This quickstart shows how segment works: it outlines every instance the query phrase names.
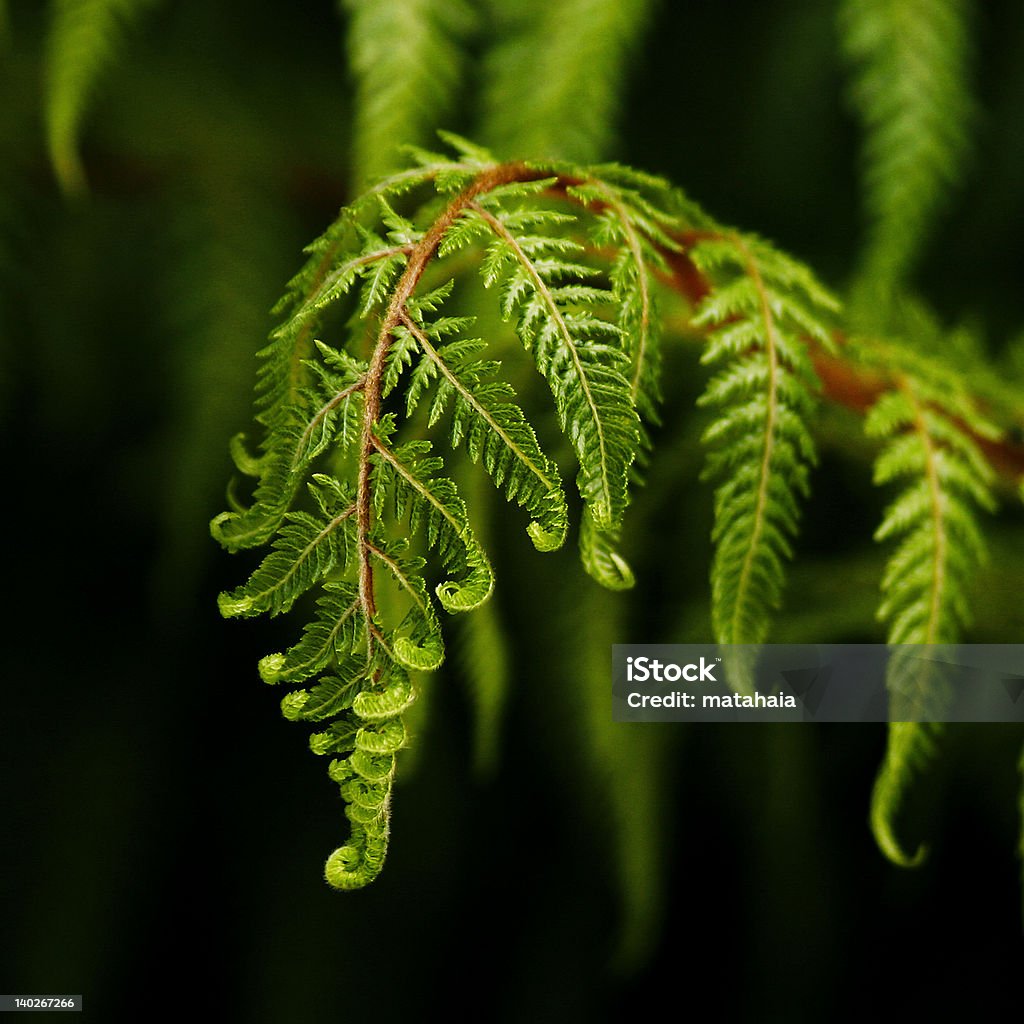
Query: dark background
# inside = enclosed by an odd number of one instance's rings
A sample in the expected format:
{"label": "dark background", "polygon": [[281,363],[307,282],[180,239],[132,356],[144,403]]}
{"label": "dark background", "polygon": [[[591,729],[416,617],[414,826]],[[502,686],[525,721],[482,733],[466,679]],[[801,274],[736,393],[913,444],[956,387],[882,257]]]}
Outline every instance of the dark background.
{"label": "dark background", "polygon": [[[81,992],[93,1020],[147,1019],[155,1000],[177,1016],[260,1022],[419,1018],[428,1012],[500,1020],[599,1020],[645,1011],[662,998],[685,1014],[699,996],[721,1019],[813,1021],[877,1014],[978,1013],[1020,973],[1019,730],[980,726],[951,729],[944,758],[922,785],[912,831],[930,841],[931,858],[912,873],[885,862],[867,828],[868,797],[885,742],[883,727],[664,727],[665,800],[659,818],[662,878],[641,879],[662,915],[648,958],[628,972],[614,968],[619,915],[611,809],[579,749],[574,668],[587,588],[571,549],[549,557],[530,551],[518,520],[495,543],[499,603],[514,652],[499,768],[486,782],[472,773],[472,709],[456,665],[430,678],[415,756],[398,785],[388,866],[370,890],[339,895],[322,882],[322,860],[345,836],[338,792],[256,673],[256,661],[294,636],[295,623],[221,621],[215,598],[250,566],[217,550],[206,524],[223,507],[229,435],[246,427],[257,349],[273,323],[267,314],[301,255],[348,198],[350,85],[332,3],[250,4],[166,3],[142,22],[99,96],[84,145],[89,196],[63,200],[48,167],[40,124],[43,4],[10,4],[11,37],[0,60],[0,402],[5,529],[0,784],[0,992]],[[840,289],[853,266],[859,234],[856,130],[844,107],[832,3],[662,4],[628,87],[617,157],[675,180],[719,218],[774,239]],[[977,5],[979,124],[973,167],[936,231],[917,282],[946,317],[976,319],[994,356],[1020,324],[1024,138],[1024,6],[1008,0]],[[851,420],[831,421],[777,640],[882,640],[872,614],[884,555],[869,542],[881,506]],[[639,588],[616,612],[629,640],[697,639],[706,628],[708,502],[683,411],[665,418],[665,482],[653,489],[650,533],[629,540]],[[992,564],[979,582],[976,640],[1020,641],[1020,513],[1010,508],[994,523]],[[696,364],[679,359],[665,391],[697,394]],[[454,128],[473,133],[472,94]]]}

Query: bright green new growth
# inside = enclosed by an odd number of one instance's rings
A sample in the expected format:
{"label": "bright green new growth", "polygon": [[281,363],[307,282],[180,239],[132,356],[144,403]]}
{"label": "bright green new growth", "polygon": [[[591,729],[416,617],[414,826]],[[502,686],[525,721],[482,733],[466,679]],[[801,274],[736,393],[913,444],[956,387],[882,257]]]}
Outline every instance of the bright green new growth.
{"label": "bright green new growth", "polygon": [[[258,456],[233,443],[238,469],[257,480],[251,503],[216,517],[211,531],[227,549],[271,548],[245,584],[219,598],[223,615],[285,614],[307,594],[316,595],[313,616],[294,645],[259,662],[264,681],[302,687],[282,700],[286,718],[330,723],[311,740],[314,751],[335,755],[328,772],[342,788],[351,839],[328,859],[327,880],[339,889],[362,886],[378,874],[386,852],[390,795],[398,752],[406,741],[402,713],[414,700],[411,673],[434,670],[446,656],[438,606],[449,614],[471,611],[488,600],[495,580],[461,494],[429,437],[444,423],[452,450],[481,465],[500,495],[526,513],[528,536],[541,553],[561,547],[571,526],[559,465],[547,454],[471,318],[454,311],[460,283],[448,268],[474,266],[550,391],[556,419],[577,464],[576,485],[582,505],[578,544],[585,570],[611,590],[632,586],[633,572],[616,551],[638,455],[649,448],[660,395],[658,338],[653,298],[656,275],[671,276],[670,258],[685,259],[710,282],[693,322],[712,336],[708,359],[728,365],[710,384],[704,402],[721,412],[707,434],[710,470],[732,478],[719,488],[713,585],[718,639],[744,643],[764,636],[781,588],[785,556],[813,451],[806,424],[815,383],[806,347],[831,345],[824,319],[836,305],[806,269],[763,243],[722,229],[660,181],[618,166],[498,164],[476,146],[446,135],[458,158],[414,150],[415,167],[391,176],[353,204],[309,250],[310,257],[276,310],[285,317],[262,352],[255,407],[265,431]],[[340,345],[319,338],[341,324],[346,334]]]}

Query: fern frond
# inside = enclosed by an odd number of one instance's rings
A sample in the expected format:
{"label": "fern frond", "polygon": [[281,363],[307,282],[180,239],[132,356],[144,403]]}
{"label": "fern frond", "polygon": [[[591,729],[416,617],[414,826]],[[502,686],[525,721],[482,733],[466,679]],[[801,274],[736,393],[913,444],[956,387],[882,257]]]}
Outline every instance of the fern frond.
{"label": "fern frond", "polygon": [[[865,432],[884,443],[875,464],[875,482],[881,486],[897,481],[906,482],[903,491],[887,508],[875,539],[897,542],[882,582],[883,599],[877,615],[888,624],[888,642],[894,645],[955,643],[969,619],[967,592],[986,555],[978,518],[979,512],[994,510],[993,472],[974,438],[995,436],[995,430],[974,406],[954,371],[941,371],[911,351],[889,347],[884,362],[895,378],[895,388],[878,399],[865,420]],[[942,728],[935,721],[945,693],[942,666],[916,658],[912,648],[901,646],[892,653],[887,681],[890,691],[890,724],[887,752],[872,795],[871,825],[881,848],[897,865],[912,866],[923,860],[927,849],[922,845],[913,855],[907,853],[896,836],[896,822],[916,779],[934,758]],[[938,329],[919,311],[909,310],[908,323],[928,348]]]}
{"label": "fern frond", "polygon": [[[676,208],[680,203],[679,197],[668,192],[663,182],[613,164],[592,169],[599,178],[568,187],[568,194],[597,212],[590,239],[599,250],[609,248],[617,253],[610,270],[613,299],[618,310],[618,323],[632,362],[631,395],[640,415],[643,447],[650,447],[646,427],[659,423],[661,357],[660,344],[660,322],[656,300],[656,276],[670,273],[666,255],[682,248],[672,234],[680,226]],[[687,208],[685,219],[690,229],[711,223],[694,208]]]}
{"label": "fern frond", "polygon": [[555,4],[532,0],[522,0],[517,4],[492,3],[496,43],[486,58],[480,131],[488,144],[501,153],[525,152],[544,157],[588,161],[604,157],[612,140],[629,60],[643,37],[653,5],[647,0],[568,0]]}
{"label": "fern frond", "polygon": [[[312,464],[334,443],[350,448],[360,436],[353,424],[360,414],[366,366],[342,353],[336,353],[336,359],[318,364],[313,372],[318,379],[312,385],[298,389],[296,402],[274,425],[264,442],[265,453],[255,461],[247,456],[239,466],[241,471],[256,469],[260,475],[252,505],[246,509],[222,513],[211,524],[212,535],[229,550],[235,551],[264,544],[278,528]],[[320,349],[331,359],[330,350],[324,346]]]}
{"label": "fern frond", "polygon": [[639,446],[639,418],[630,398],[629,359],[621,346],[620,330],[599,316],[596,308],[612,298],[606,290],[583,283],[594,271],[568,258],[581,248],[569,239],[520,231],[499,213],[491,212],[497,197],[493,192],[471,207],[495,235],[482,266],[486,285],[502,284],[502,311],[507,318],[518,311],[517,330],[524,347],[532,353],[553,394],[561,427],[568,437],[580,463],[578,488],[598,528],[612,529],[620,520],[627,503],[627,475]]}
{"label": "fern frond", "polygon": [[616,890],[618,906],[617,932],[612,962],[615,969],[627,974],[638,967],[657,940],[664,916],[665,871],[667,863],[666,809],[671,805],[666,761],[671,742],[679,735],[654,725],[613,723],[607,711],[608,637],[626,635],[624,597],[582,580],[573,588],[555,624],[558,628],[558,647],[565,658],[562,673],[578,682],[571,697],[584,766],[578,784],[595,811],[601,834],[607,834],[607,862]]}
{"label": "fern frond", "polygon": [[45,117],[50,158],[62,189],[70,195],[84,191],[86,181],[78,150],[78,139],[84,117],[100,80],[117,58],[129,25],[155,5],[156,0],[53,0],[47,40],[47,56],[45,90]]}
{"label": "fern frond", "polygon": [[[268,429],[261,445],[264,454],[258,460],[259,480],[251,507],[243,512],[227,512],[213,521],[213,535],[231,551],[264,544],[275,530],[296,493],[311,462],[324,452],[332,438],[336,421],[351,427],[352,417],[358,417],[367,364],[346,353],[315,345],[312,339],[324,316],[356,291],[364,313],[378,305],[385,290],[404,266],[413,242],[386,238],[354,222],[363,202],[346,208],[323,237],[309,247],[310,259],[289,284],[288,291],[273,311],[288,314],[283,323],[272,332],[270,343],[257,353],[261,360],[256,387],[257,419]],[[390,188],[379,188],[373,197],[384,211],[388,195],[405,189],[405,180]],[[360,431],[344,429],[341,439],[354,442]],[[336,256],[348,247],[355,249],[335,263]],[[319,347],[322,360],[310,359]],[[415,177],[410,180],[417,185],[423,178]]]}
{"label": "fern frond", "polygon": [[[323,751],[350,752],[346,758],[331,760],[328,775],[339,785],[351,826],[351,834],[347,843],[333,852],[326,862],[325,877],[329,884],[341,890],[360,888],[372,881],[382,869],[388,846],[391,794],[395,772],[395,756],[405,743],[405,731],[401,716],[415,697],[406,672],[392,665],[389,674],[379,677],[380,691],[374,694],[358,693],[352,701],[355,722],[345,721],[340,729],[333,726],[319,743]],[[314,737],[313,746],[316,751],[319,737]]]}
{"label": "fern frond", "polygon": [[840,13],[841,42],[853,74],[850,100],[863,124],[863,191],[869,226],[862,262],[866,277],[895,284],[913,268],[938,208],[962,175],[968,150],[973,104],[968,85],[970,35],[968,0],[844,0]]}
{"label": "fern frond", "polygon": [[394,169],[400,159],[399,145],[425,142],[450,116],[462,81],[466,47],[475,19],[473,8],[462,0],[340,0],[340,7],[349,14],[346,39],[349,62],[357,81],[355,103],[354,156],[355,180],[361,184]]}
{"label": "fern frond", "polygon": [[698,242],[689,255],[698,268],[718,283],[698,309],[693,322],[711,331],[703,362],[723,366],[711,380],[699,403],[718,413],[702,439],[709,449],[704,476],[719,481],[715,494],[714,559],[712,570],[712,617],[716,639],[725,644],[757,644],[765,639],[772,611],[780,603],[786,561],[799,519],[799,499],[807,493],[809,472],[816,455],[807,423],[813,411],[816,380],[807,350],[810,339],[827,348],[831,343],[827,320],[838,306],[805,269],[757,239],[726,235]]}
{"label": "fern frond", "polygon": [[632,588],[636,581],[631,566],[618,554],[620,528],[604,529],[597,526],[592,516],[588,513],[583,516],[580,527],[580,539],[579,544],[581,560],[587,572],[607,589],[614,590],[624,590]]}

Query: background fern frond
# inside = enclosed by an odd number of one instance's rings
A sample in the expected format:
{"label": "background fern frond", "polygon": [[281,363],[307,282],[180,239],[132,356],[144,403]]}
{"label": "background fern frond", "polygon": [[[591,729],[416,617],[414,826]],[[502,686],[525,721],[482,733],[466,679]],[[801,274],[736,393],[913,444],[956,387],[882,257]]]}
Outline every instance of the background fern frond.
{"label": "background fern frond", "polygon": [[939,209],[963,174],[970,143],[974,104],[968,83],[971,41],[969,0],[843,0],[839,22],[842,47],[853,72],[849,98],[863,126],[863,191],[869,229],[861,263],[865,277],[887,283],[899,283],[914,267]]}
{"label": "background fern frond", "polygon": [[567,0],[555,4],[532,0],[512,4],[489,0],[490,13],[497,25],[497,41],[485,58],[482,109],[480,117],[482,138],[502,156],[528,152],[538,157],[590,161],[606,155],[615,133],[622,92],[635,53],[647,27],[653,4],[648,0]]}
{"label": "background fern frond", "polygon": [[353,151],[354,181],[361,186],[396,168],[402,146],[427,142],[437,128],[448,122],[460,91],[469,40],[476,19],[472,7],[463,0],[339,0],[339,5],[349,16],[345,37],[349,63],[357,81]]}
{"label": "background fern frond", "polygon": [[626,630],[624,596],[579,580],[558,621],[563,674],[577,683],[572,698],[577,724],[577,740],[583,751],[585,770],[578,783],[607,835],[607,865],[614,878],[618,896],[618,923],[610,960],[615,970],[628,974],[643,964],[663,925],[668,838],[664,825],[670,794],[666,771],[673,736],[656,724],[639,726],[612,722],[607,712],[608,647],[604,637],[623,636]]}
{"label": "background fern frond", "polygon": [[158,0],[53,0],[47,47],[45,114],[50,158],[61,187],[69,194],[80,193],[85,187],[85,177],[78,151],[79,134],[90,102],[101,79],[117,59],[128,27],[156,4]]}
{"label": "background fern frond", "polygon": [[[468,690],[473,712],[473,766],[480,781],[489,781],[496,773],[500,762],[504,712],[512,691],[513,673],[511,645],[507,626],[497,602],[497,596],[455,620],[454,647],[460,672]],[[477,469],[463,465],[457,475],[457,483],[471,511],[474,533],[488,548],[501,521],[496,492],[489,487]]]}
{"label": "background fern frond", "polygon": [[[205,443],[212,431],[225,435],[243,421],[248,403],[233,385],[240,365],[253,365],[253,338],[266,335],[266,314],[288,269],[288,259],[279,249],[279,238],[289,236],[295,229],[263,189],[254,186],[248,176],[248,154],[237,137],[232,148],[238,152],[238,164],[228,169],[224,152],[207,152],[184,188],[172,190],[161,210],[167,236],[158,253],[168,268],[157,281],[158,316],[167,340],[166,373],[174,383],[164,444],[161,505],[163,541],[153,579],[167,608],[187,602],[201,572],[202,559],[193,547],[193,522],[198,515],[208,518],[222,501],[224,476],[230,467]],[[246,466],[248,476],[256,469],[255,461]],[[235,444],[236,454],[242,455],[241,442]],[[238,261],[238,252],[246,252],[246,260]]]}

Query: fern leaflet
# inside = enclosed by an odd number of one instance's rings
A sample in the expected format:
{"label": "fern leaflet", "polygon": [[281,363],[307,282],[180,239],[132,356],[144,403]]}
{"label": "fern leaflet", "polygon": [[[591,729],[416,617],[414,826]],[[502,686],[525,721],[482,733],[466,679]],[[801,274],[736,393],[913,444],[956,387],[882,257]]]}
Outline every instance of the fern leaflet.
{"label": "fern leaflet", "polygon": [[[993,511],[993,473],[978,447],[977,437],[995,438],[997,432],[981,415],[953,372],[944,372],[907,350],[886,348],[885,365],[895,367],[895,389],[882,396],[870,410],[864,427],[869,435],[884,442],[875,466],[875,483],[885,485],[900,480],[908,481],[902,493],[891,503],[875,536],[878,541],[898,541],[882,580],[883,601],[877,614],[888,623],[888,641],[894,645],[954,643],[969,620],[967,595],[971,581],[985,557],[985,546],[977,520],[979,510]],[[943,666],[917,658],[911,647],[899,646],[891,657],[888,684],[891,696],[889,743],[872,797],[871,824],[882,850],[896,863],[911,867],[927,854],[924,845],[909,855],[896,837],[896,821],[916,776],[925,770],[935,754],[942,727],[930,721],[944,694]],[[909,325],[925,348],[937,329],[919,312],[910,311]]]}
{"label": "fern leaflet", "polygon": [[791,555],[790,541],[797,529],[800,497],[807,493],[809,470],[816,454],[807,423],[813,409],[816,380],[808,353],[808,338],[827,348],[832,344],[824,320],[837,305],[806,270],[759,240],[733,235],[698,241],[689,254],[699,269],[722,280],[698,309],[693,322],[710,330],[710,341],[702,362],[724,366],[711,380],[699,403],[719,412],[703,436],[709,451],[704,476],[719,481],[715,496],[714,559],[712,570],[712,618],[716,639],[727,644],[758,644],[766,637],[771,613],[781,599],[785,559]]}

